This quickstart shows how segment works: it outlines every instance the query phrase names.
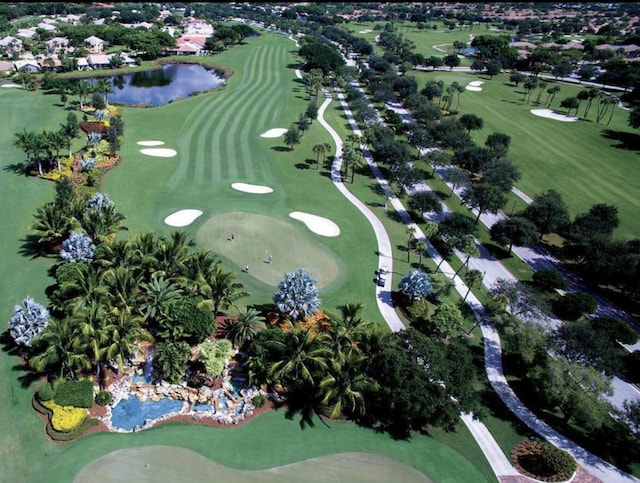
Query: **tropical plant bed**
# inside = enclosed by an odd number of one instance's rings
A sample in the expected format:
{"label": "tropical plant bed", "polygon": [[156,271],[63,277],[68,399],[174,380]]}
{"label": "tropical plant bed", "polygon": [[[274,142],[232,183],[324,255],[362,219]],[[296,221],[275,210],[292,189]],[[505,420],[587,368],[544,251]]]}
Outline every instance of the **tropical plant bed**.
{"label": "tropical plant bed", "polygon": [[[533,441],[523,440],[516,444],[511,452],[511,457],[515,464],[516,469],[523,475],[542,481],[549,482],[561,482],[570,480],[577,469],[577,464],[569,454],[563,451],[544,443]],[[545,454],[554,453],[551,457],[554,463],[558,461],[558,457],[563,461],[559,464],[551,465],[547,462],[551,459],[545,458]],[[567,465],[567,470],[564,471],[555,471],[551,466],[562,466]],[[574,470],[568,470],[572,465]]]}

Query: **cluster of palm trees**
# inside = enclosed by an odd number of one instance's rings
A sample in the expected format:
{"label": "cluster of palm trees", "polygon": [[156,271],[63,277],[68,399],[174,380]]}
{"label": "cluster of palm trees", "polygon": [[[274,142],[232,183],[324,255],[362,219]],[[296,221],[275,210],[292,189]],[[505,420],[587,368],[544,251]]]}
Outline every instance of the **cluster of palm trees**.
{"label": "cluster of palm trees", "polygon": [[113,85],[105,78],[99,78],[96,82],[92,82],[81,80],[73,85],[73,94],[79,96],[79,104],[80,110],[84,110],[84,104],[89,96],[93,96],[93,94],[97,94],[101,96],[105,108],[108,108],[108,94],[114,92]]}
{"label": "cluster of palm trees", "polygon": [[325,415],[332,418],[347,416],[356,418],[364,415],[366,410],[365,394],[377,390],[377,382],[365,371],[374,352],[372,344],[376,349],[392,339],[393,335],[374,324],[363,320],[359,315],[363,307],[361,303],[348,303],[339,307],[340,316],[325,315],[330,321],[330,330],[318,331],[316,327],[304,328],[296,322],[286,333],[278,326],[273,326],[259,333],[250,346],[247,364],[252,382],[283,388],[287,395],[288,412],[300,411],[307,422],[312,414]]}
{"label": "cluster of palm trees", "polygon": [[68,156],[71,156],[71,141],[79,136],[79,126],[75,114],[70,113],[67,118],[66,123],[61,123],[59,131],[52,131],[44,130],[40,132],[24,130],[15,134],[15,138],[14,145],[24,151],[27,156],[29,164],[37,164],[39,174],[42,175],[46,169],[48,172],[56,167],[60,171],[60,151],[64,149],[68,149]]}
{"label": "cluster of palm trees", "polygon": [[[183,342],[179,325],[183,322],[171,317],[173,307],[186,298],[197,298],[205,310],[225,310],[247,293],[235,279],[235,274],[223,268],[217,258],[207,250],[194,250],[184,231],[173,231],[167,236],[157,236],[150,232],[139,233],[128,240],[110,240],[103,238],[96,248],[95,259],[90,263],[62,263],[56,270],[56,283],[50,291],[52,320],[44,331],[34,342],[34,356],[30,358],[31,367],[38,371],[62,377],[76,377],[94,369],[99,381],[102,367],[115,362],[119,371],[125,366],[128,358],[134,354],[142,341]],[[235,328],[235,341],[240,341],[250,332]],[[241,313],[249,312],[245,320],[251,320],[253,312],[240,309]]]}

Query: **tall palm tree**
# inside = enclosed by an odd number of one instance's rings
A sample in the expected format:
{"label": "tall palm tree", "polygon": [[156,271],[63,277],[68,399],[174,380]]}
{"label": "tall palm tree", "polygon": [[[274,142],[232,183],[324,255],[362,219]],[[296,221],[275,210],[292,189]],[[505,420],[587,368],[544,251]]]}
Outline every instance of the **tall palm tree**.
{"label": "tall palm tree", "polygon": [[139,342],[146,341],[153,342],[153,338],[150,333],[141,327],[142,317],[121,311],[110,322],[105,328],[107,340],[105,350],[105,358],[108,360],[116,360],[118,367],[118,375],[120,375],[122,370],[125,365],[125,361],[136,349]]}
{"label": "tall palm tree", "polygon": [[77,332],[74,346],[81,350],[85,350],[93,360],[96,366],[96,380],[102,387],[101,371],[102,365],[105,361],[104,356],[106,349],[107,338],[106,327],[109,320],[107,308],[103,303],[96,301],[91,301],[87,304],[79,304],[74,312],[68,319],[70,323],[77,327]]}
{"label": "tall palm tree", "polygon": [[189,253],[184,265],[183,276],[178,281],[189,294],[206,296],[209,290],[209,280],[217,270],[216,266],[221,262],[208,250],[200,250]]}
{"label": "tall palm tree", "polygon": [[550,107],[552,102],[554,99],[557,93],[561,90],[560,86],[556,85],[546,90],[549,95],[547,101],[547,107]]}
{"label": "tall palm tree", "polygon": [[157,241],[153,232],[142,232],[133,236],[131,242],[131,258],[133,264],[140,268],[146,279],[152,275],[158,268],[159,264],[155,254],[157,249]]}
{"label": "tall palm tree", "polygon": [[455,273],[452,279],[458,274],[463,267],[468,267],[468,263],[471,257],[475,257],[479,256],[479,250],[476,244],[474,237],[471,235],[465,235],[462,240],[458,249],[467,256],[465,261]]}
{"label": "tall palm tree", "polygon": [[314,337],[312,329],[303,330],[295,327],[291,332],[286,333],[283,341],[274,340],[271,344],[273,348],[283,354],[282,358],[271,365],[268,372],[273,381],[286,387],[287,383],[299,381],[314,384],[314,374],[317,378],[317,371],[326,369],[328,359],[332,352],[322,345],[323,332]]}
{"label": "tall palm tree", "polygon": [[39,372],[48,372],[54,370],[59,370],[58,376],[63,377],[69,375],[75,379],[75,370],[79,369],[81,370],[90,369],[91,365],[89,358],[85,353],[76,349],[75,344],[77,334],[77,330],[73,324],[67,319],[60,320],[52,319],[46,328],[34,342],[35,346],[44,349],[31,359],[29,363],[33,369]]}
{"label": "tall palm tree", "polygon": [[68,141],[68,156],[71,157],[72,155],[71,146],[72,140],[79,136],[79,128],[78,124],[70,121],[66,123],[61,123],[60,126],[61,126],[60,131],[64,137],[65,136]]}
{"label": "tall palm tree", "polygon": [[316,162],[317,170],[319,170],[319,159],[320,155],[325,153],[325,143],[318,143],[313,146],[312,150],[316,155]]}
{"label": "tall palm tree", "polygon": [[[15,133],[16,138],[13,145],[23,150],[27,156],[28,163],[32,163],[32,157],[36,152],[36,133],[31,131],[29,132],[25,129],[21,132]],[[42,175],[43,174],[42,167],[40,160],[38,158],[38,166],[39,174]]]}
{"label": "tall palm tree", "polygon": [[260,316],[258,311],[252,308],[244,306],[240,306],[236,308],[237,318],[228,320],[225,330],[225,336],[238,348],[242,347],[245,343],[251,340],[262,330],[266,327],[265,321],[264,317]]}
{"label": "tall palm tree", "polygon": [[413,227],[407,227],[405,231],[405,232],[408,236],[407,247],[407,263],[410,263],[410,259],[411,243],[415,236],[415,231]]}
{"label": "tall palm tree", "polygon": [[428,248],[427,245],[424,241],[420,240],[416,242],[415,248],[419,255],[419,267],[422,268],[422,259],[424,252],[425,254]]}
{"label": "tall palm tree", "polygon": [[103,94],[104,103],[106,108],[110,107],[109,106],[108,101],[108,94],[115,92],[112,85],[107,78],[101,78],[97,83],[95,87],[95,91],[99,93]]}
{"label": "tall palm tree", "polygon": [[86,81],[82,80],[75,84],[74,88],[74,92],[79,95],[80,109],[81,111],[85,109],[83,103],[87,95],[93,92],[93,88],[92,84]]}

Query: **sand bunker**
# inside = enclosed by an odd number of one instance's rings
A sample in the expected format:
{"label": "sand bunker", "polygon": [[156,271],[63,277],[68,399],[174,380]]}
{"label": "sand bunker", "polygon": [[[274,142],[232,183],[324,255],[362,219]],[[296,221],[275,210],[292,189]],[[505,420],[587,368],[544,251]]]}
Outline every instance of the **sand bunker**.
{"label": "sand bunker", "polygon": [[2,87],[4,88],[8,88],[21,87],[21,86],[17,84],[10,83],[8,84],[3,84]]}
{"label": "sand bunker", "polygon": [[468,83],[469,86],[473,86],[478,87],[484,84],[486,82],[478,80],[476,81],[472,81]]}
{"label": "sand bunker", "polygon": [[472,91],[479,92],[483,90],[482,87],[476,86],[468,85],[464,88],[467,90]]}
{"label": "sand bunker", "polygon": [[141,153],[149,156],[160,157],[173,157],[177,155],[176,151],[172,149],[160,148],[148,148],[140,150]]}
{"label": "sand bunker", "polygon": [[548,109],[535,109],[530,111],[533,114],[537,116],[556,120],[564,122],[574,122],[579,120],[579,117],[571,116],[563,114],[556,113],[552,110]]}
{"label": "sand bunker", "polygon": [[273,192],[273,189],[267,186],[255,185],[244,183],[234,183],[230,186],[235,190],[254,194],[265,194]]}
{"label": "sand bunker", "polygon": [[287,133],[287,129],[283,128],[275,128],[269,130],[262,134],[261,135],[262,138],[276,138],[282,136],[286,131]]}
{"label": "sand bunker", "polygon": [[302,212],[291,212],[289,215],[290,217],[303,222],[309,230],[319,235],[329,237],[337,237],[340,233],[340,227],[332,221],[326,218],[311,214]]}
{"label": "sand bunker", "polygon": [[203,212],[201,210],[193,209],[183,209],[185,210],[180,210],[168,216],[164,219],[164,223],[170,226],[177,227],[182,227],[190,225],[194,220],[201,216]]}
{"label": "sand bunker", "polygon": [[147,141],[141,141],[137,142],[138,145],[150,147],[153,146],[158,146],[166,144],[162,141],[153,140],[149,140]]}
{"label": "sand bunker", "polygon": [[368,33],[370,33],[374,30],[368,29],[363,30],[359,31],[359,33],[363,34]]}

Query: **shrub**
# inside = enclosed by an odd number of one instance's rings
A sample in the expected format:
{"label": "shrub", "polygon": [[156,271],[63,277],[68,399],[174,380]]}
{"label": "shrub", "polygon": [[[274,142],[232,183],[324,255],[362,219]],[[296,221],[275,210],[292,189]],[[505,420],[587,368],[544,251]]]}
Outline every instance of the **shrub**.
{"label": "shrub", "polygon": [[161,343],[156,346],[155,355],[155,359],[160,368],[161,373],[164,379],[171,383],[179,383],[183,376],[186,370],[188,361],[191,354],[191,348],[185,341],[173,343],[169,342],[165,343]]}
{"label": "shrub", "polygon": [[224,357],[220,357],[226,355],[224,352],[225,345],[218,345],[218,341],[214,342],[208,341],[204,341],[200,347],[199,360],[204,364],[207,374],[214,376],[220,375],[224,368]]}
{"label": "shrub", "polygon": [[93,383],[89,380],[71,380],[65,379],[58,383],[55,388],[55,394],[54,399],[56,403],[61,406],[72,406],[78,408],[88,408],[92,406],[94,402],[93,391]]}
{"label": "shrub", "polygon": [[535,287],[542,291],[552,291],[556,289],[566,290],[568,286],[566,281],[556,269],[550,269],[546,270],[539,270],[534,273],[532,279]]}
{"label": "shrub", "polygon": [[70,432],[75,430],[84,423],[87,416],[87,411],[85,408],[81,408],[70,406],[64,406],[56,404],[54,401],[45,401],[42,404],[53,412],[51,419],[51,425],[56,431],[65,432]]}
{"label": "shrub", "polygon": [[198,343],[203,341],[214,333],[216,328],[215,319],[212,312],[205,307],[199,307],[203,299],[198,297],[186,297],[181,299],[173,305],[169,312],[169,319],[175,324],[181,324],[184,329],[184,334],[183,338]]}
{"label": "shrub", "polygon": [[233,347],[231,341],[224,339],[220,339],[215,341],[214,346],[214,350],[215,356],[221,359],[229,359],[233,352]]}
{"label": "shrub", "polygon": [[38,389],[37,394],[38,399],[43,402],[49,401],[53,398],[55,394],[55,390],[51,383],[45,383]]}
{"label": "shrub", "polygon": [[568,453],[558,448],[548,445],[547,444],[540,456],[541,458],[542,469],[550,474],[566,473],[571,474],[577,470],[577,464],[574,458]]}
{"label": "shrub", "polygon": [[265,396],[261,394],[258,394],[252,398],[252,403],[256,408],[260,408],[265,406],[267,401]]}
{"label": "shrub", "polygon": [[90,171],[96,166],[97,162],[95,159],[91,158],[87,159],[82,159],[80,162],[81,170],[86,172]]}
{"label": "shrub", "polygon": [[76,281],[78,277],[78,270],[84,270],[87,266],[87,264],[83,262],[78,262],[74,264],[68,263],[61,263],[56,269],[55,274],[55,278],[58,285],[62,285],[64,283]]}
{"label": "shrub", "polygon": [[100,405],[101,406],[105,406],[111,403],[112,401],[112,395],[109,391],[103,390],[97,392],[95,399],[96,404]]}
{"label": "shrub", "polygon": [[573,321],[577,320],[583,315],[592,313],[597,310],[597,302],[591,295],[581,292],[569,293],[557,300],[553,304],[553,310],[556,315],[564,320]]}
{"label": "shrub", "polygon": [[284,278],[278,285],[279,292],[273,295],[273,299],[280,313],[288,316],[294,319],[301,319],[317,313],[321,303],[316,285],[316,280],[305,268],[299,268],[294,272],[289,272],[285,273]]}

